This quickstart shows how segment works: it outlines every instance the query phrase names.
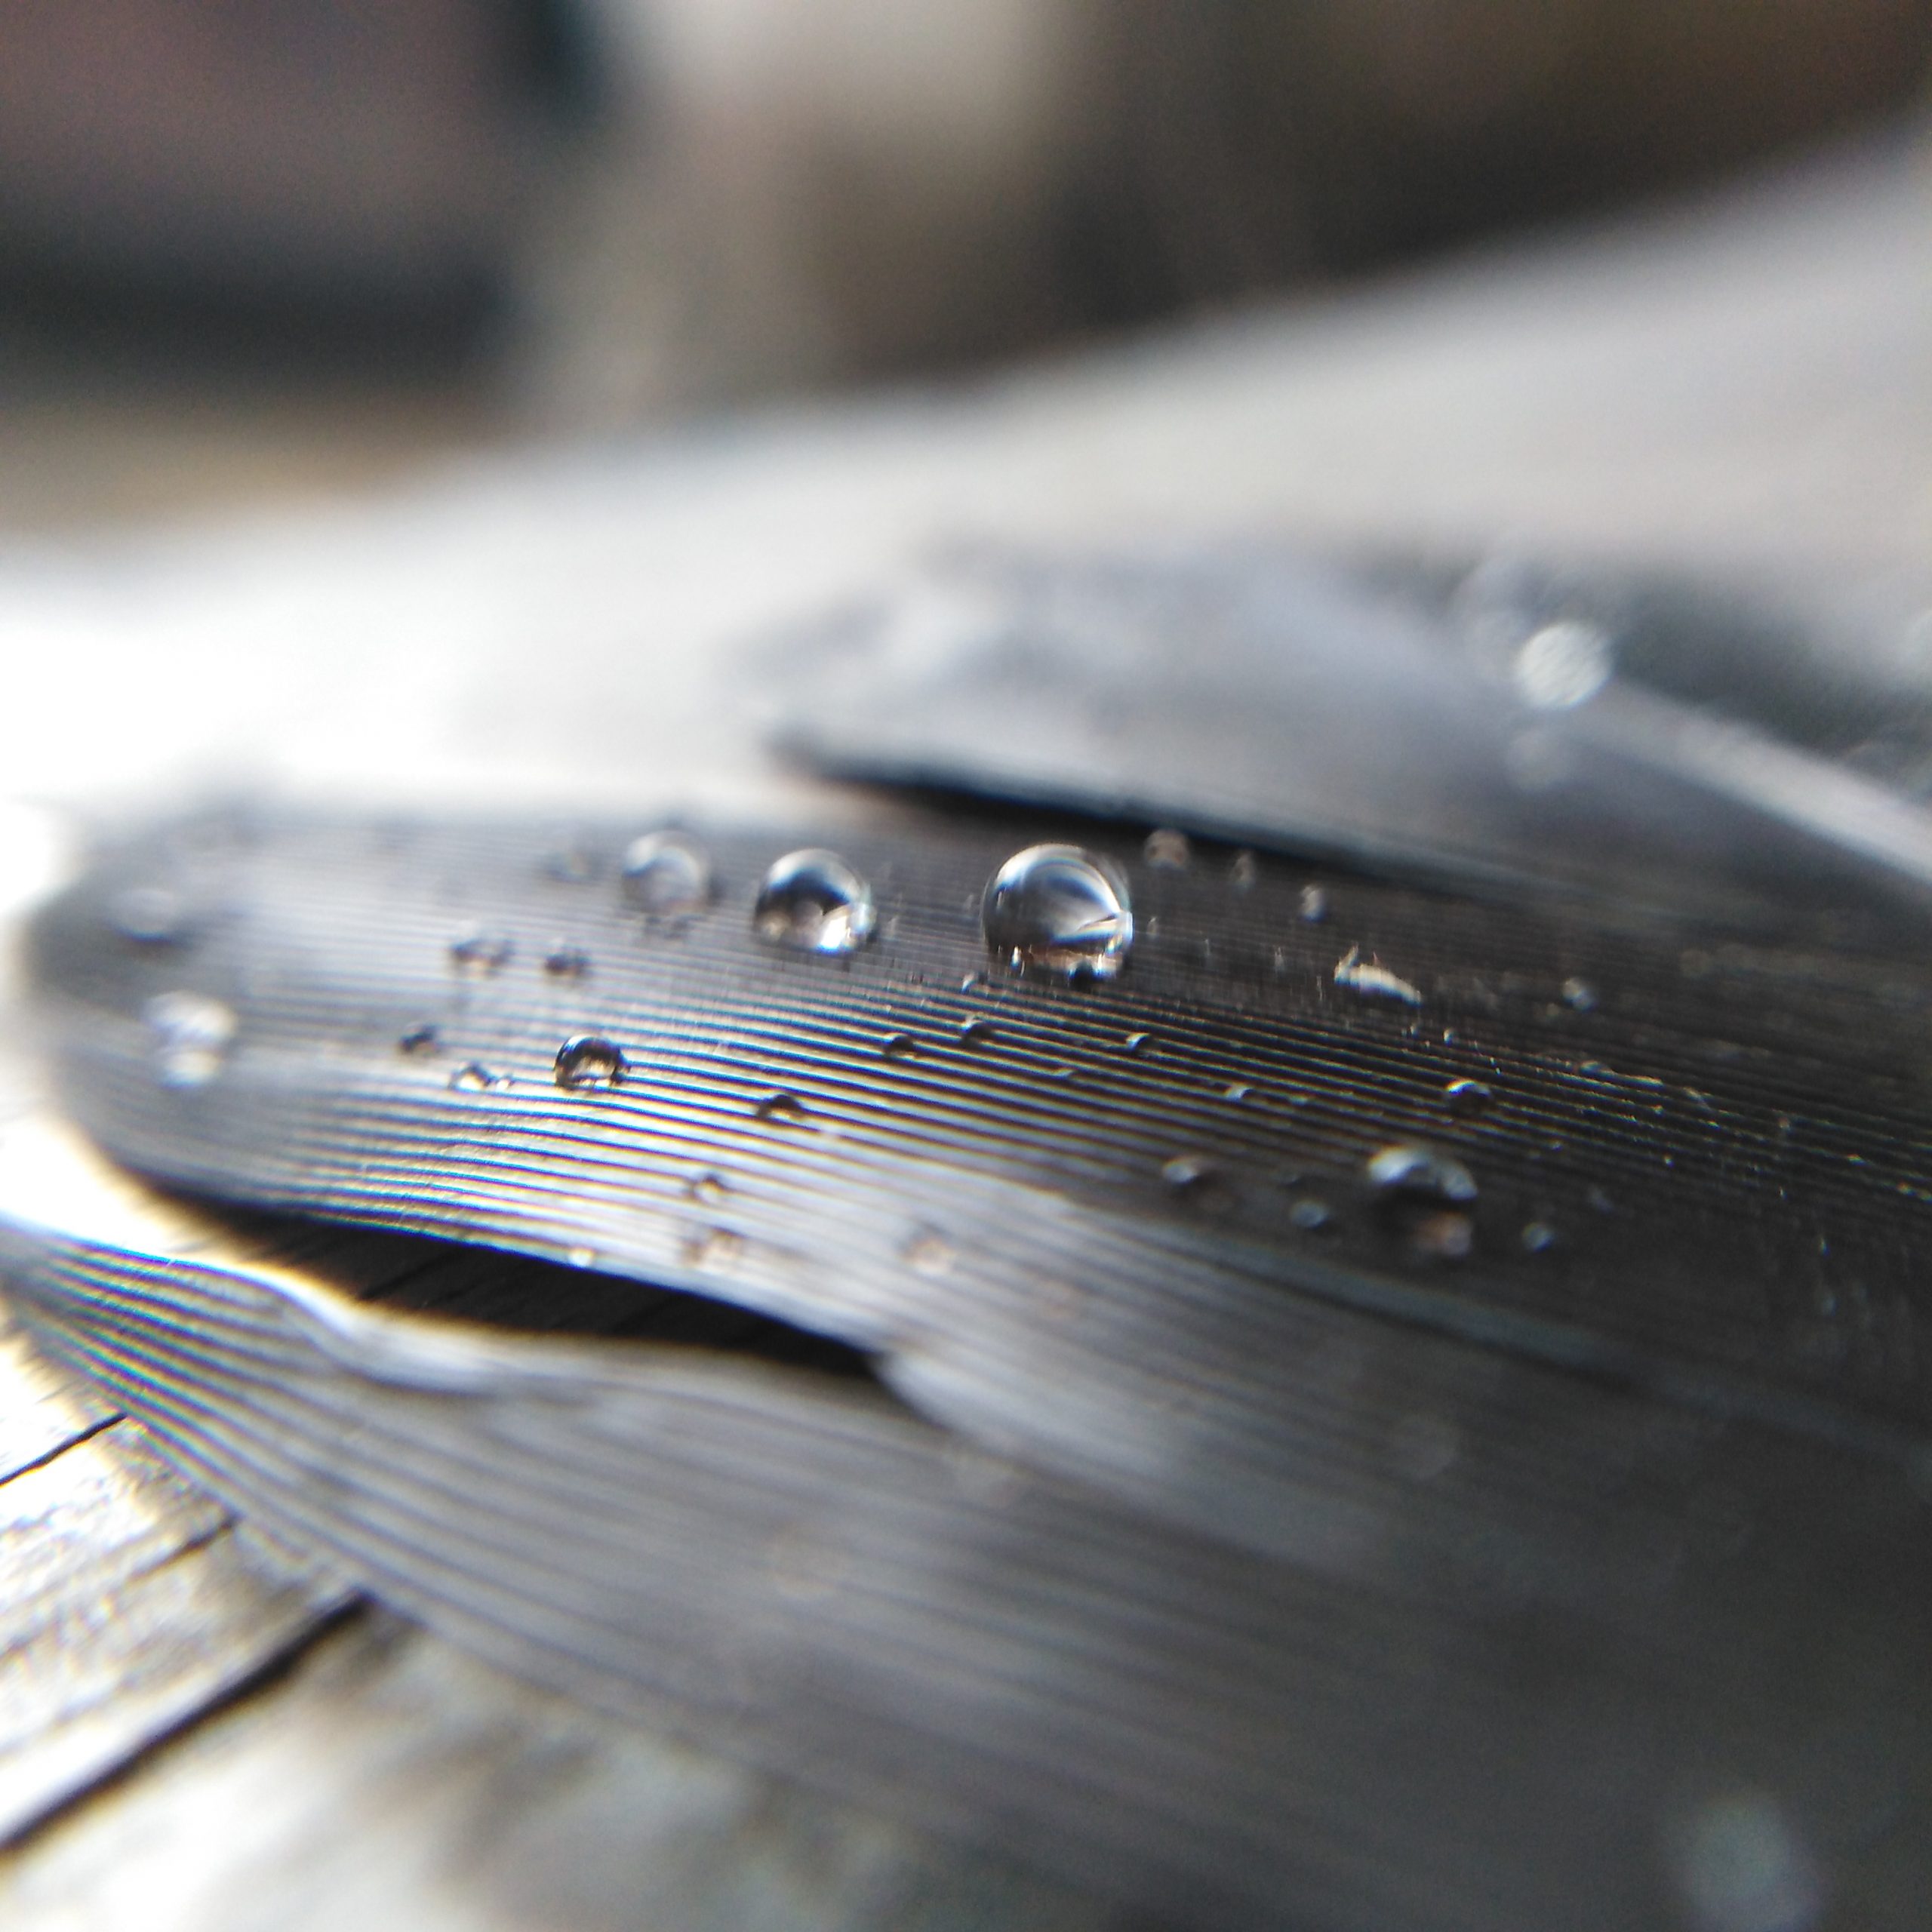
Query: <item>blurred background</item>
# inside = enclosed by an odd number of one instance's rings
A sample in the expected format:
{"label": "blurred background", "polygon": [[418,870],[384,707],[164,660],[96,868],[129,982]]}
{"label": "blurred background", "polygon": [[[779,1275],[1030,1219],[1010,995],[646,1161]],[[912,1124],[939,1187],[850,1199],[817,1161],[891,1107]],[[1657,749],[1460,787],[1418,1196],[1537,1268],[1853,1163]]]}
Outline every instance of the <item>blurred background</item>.
{"label": "blurred background", "polygon": [[1361,281],[1482,241],[1660,197],[1912,114],[1925,96],[1932,6],[1921,0],[15,0],[0,12],[0,525],[26,530],[281,500],[362,485],[453,453],[682,420],[772,398],[981,368],[1290,291]]}

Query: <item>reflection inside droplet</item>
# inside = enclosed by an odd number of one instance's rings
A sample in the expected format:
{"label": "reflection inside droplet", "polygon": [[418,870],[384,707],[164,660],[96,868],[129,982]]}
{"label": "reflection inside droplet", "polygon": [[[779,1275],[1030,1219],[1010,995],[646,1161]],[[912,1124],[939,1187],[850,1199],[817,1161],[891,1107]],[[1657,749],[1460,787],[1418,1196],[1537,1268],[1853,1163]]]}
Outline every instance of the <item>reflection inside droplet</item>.
{"label": "reflection inside droplet", "polygon": [[628,1069],[628,1063],[622,1051],[608,1039],[594,1035],[580,1035],[567,1040],[558,1050],[554,1064],[554,1078],[559,1087],[573,1089],[612,1087],[621,1081]]}
{"label": "reflection inside droplet", "polygon": [[989,949],[995,958],[1015,971],[1036,973],[1071,983],[1111,979],[1121,970],[1133,941],[1134,926],[1125,880],[1109,861],[1070,844],[1043,844],[1027,848],[1008,860],[990,881],[982,905],[983,928]]}
{"label": "reflection inside droplet", "polygon": [[1418,1198],[1458,1204],[1474,1201],[1478,1190],[1469,1170],[1453,1157],[1419,1140],[1390,1143],[1377,1150],[1364,1164],[1364,1177],[1371,1190],[1380,1197]]}
{"label": "reflection inside droplet", "polygon": [[787,854],[774,864],[765,876],[752,912],[754,930],[765,941],[809,952],[839,955],[855,952],[871,938],[877,921],[873,897],[866,881],[835,853],[812,848]]}
{"label": "reflection inside droplet", "polygon": [[142,1014],[153,1044],[158,1076],[165,1085],[193,1088],[208,1083],[220,1072],[238,1026],[235,1015],[226,1004],[205,995],[184,990],[162,993],[147,1001]]}

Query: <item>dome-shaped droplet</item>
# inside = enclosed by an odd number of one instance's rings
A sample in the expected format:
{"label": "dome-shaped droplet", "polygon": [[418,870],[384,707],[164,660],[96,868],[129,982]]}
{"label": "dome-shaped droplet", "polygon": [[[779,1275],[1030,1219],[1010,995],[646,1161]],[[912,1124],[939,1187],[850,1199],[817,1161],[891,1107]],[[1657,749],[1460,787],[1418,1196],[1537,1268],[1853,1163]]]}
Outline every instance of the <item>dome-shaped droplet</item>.
{"label": "dome-shaped droplet", "polygon": [[438,1029],[432,1023],[423,1023],[411,1027],[398,1037],[397,1045],[398,1051],[408,1055],[423,1055],[432,1052],[438,1044],[439,1037]]}
{"label": "dome-shaped droplet", "polygon": [[1303,1232],[1315,1232],[1327,1227],[1331,1218],[1331,1211],[1325,1202],[1312,1197],[1303,1197],[1293,1203],[1289,1211],[1289,1218],[1294,1226]]}
{"label": "dome-shaped droplet", "polygon": [[449,1084],[452,1090],[463,1092],[482,1092],[497,1090],[507,1084],[505,1080],[479,1063],[472,1061],[457,1069],[451,1076]]}
{"label": "dome-shaped droplet", "polygon": [[543,964],[545,973],[552,977],[578,980],[588,975],[591,964],[589,953],[581,946],[566,942],[558,942],[546,952]]}
{"label": "dome-shaped droplet", "polygon": [[803,1127],[811,1125],[811,1115],[803,1103],[794,1095],[781,1091],[767,1095],[757,1103],[754,1109],[756,1118],[769,1124],[790,1127]]}
{"label": "dome-shaped droplet", "polygon": [[759,937],[770,943],[825,954],[842,955],[856,952],[871,938],[877,920],[872,894],[865,880],[838,855],[826,850],[811,848],[789,853],[774,863],[767,873],[754,906],[753,926]]}
{"label": "dome-shaped droplet", "polygon": [[153,1041],[158,1074],[164,1084],[180,1088],[206,1084],[220,1073],[238,1027],[235,1014],[227,1005],[211,998],[186,990],[160,993],[145,1003],[142,1015]]}
{"label": "dome-shaped droplet", "polygon": [[1452,1156],[1420,1141],[1394,1143],[1380,1148],[1364,1163],[1364,1177],[1375,1194],[1390,1199],[1406,1198],[1458,1204],[1470,1203],[1476,1198],[1478,1188],[1468,1169]]}
{"label": "dome-shaped droplet", "polygon": [[1014,970],[1038,973],[1070,982],[1112,978],[1123,967],[1133,940],[1134,927],[1125,880],[1111,862],[1072,845],[1043,844],[1018,852],[1001,867],[988,885],[983,903],[983,926],[988,948],[995,957]]}
{"label": "dome-shaped droplet", "polygon": [[452,964],[461,971],[481,975],[496,973],[508,963],[514,954],[514,942],[506,934],[476,928],[460,936],[451,942],[448,953]]}
{"label": "dome-shaped droplet", "polygon": [[1478,1115],[1487,1110],[1494,1100],[1493,1091],[1484,1083],[1472,1078],[1461,1078],[1448,1081],[1444,1088],[1443,1100],[1447,1112],[1460,1118]]}
{"label": "dome-shaped droplet", "polygon": [[622,858],[621,875],[623,895],[636,909],[657,917],[694,914],[709,902],[712,890],[712,869],[708,851],[699,841],[684,832],[669,829],[641,835],[629,846]]}
{"label": "dome-shaped droplet", "polygon": [[580,1035],[567,1040],[558,1050],[554,1063],[554,1078],[558,1086],[573,1089],[611,1087],[620,1082],[628,1069],[628,1063],[622,1051],[610,1040],[595,1035]]}
{"label": "dome-shaped droplet", "polygon": [[130,887],[115,894],[108,908],[109,921],[121,937],[143,946],[166,946],[177,943],[186,936],[188,924],[187,908],[179,894],[166,887],[148,885]]}
{"label": "dome-shaped droplet", "polygon": [[1157,869],[1183,869],[1189,865],[1192,857],[1191,843],[1185,833],[1176,829],[1164,828],[1149,832],[1143,847],[1145,859],[1150,866]]}
{"label": "dome-shaped droplet", "polygon": [[1611,641],[1597,626],[1577,620],[1560,620],[1538,628],[1518,647],[1511,671],[1518,691],[1527,703],[1540,709],[1567,709],[1581,705],[1597,694],[1611,677],[1613,666]]}

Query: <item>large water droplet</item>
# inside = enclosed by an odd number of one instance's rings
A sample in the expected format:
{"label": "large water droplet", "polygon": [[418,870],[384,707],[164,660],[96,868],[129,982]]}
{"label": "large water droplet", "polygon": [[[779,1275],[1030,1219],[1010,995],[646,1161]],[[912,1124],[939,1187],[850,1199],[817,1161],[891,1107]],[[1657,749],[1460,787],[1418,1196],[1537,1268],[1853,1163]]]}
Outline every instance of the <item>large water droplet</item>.
{"label": "large water droplet", "polygon": [[1478,1195],[1477,1186],[1469,1170],[1454,1158],[1420,1141],[1404,1141],[1386,1145],[1370,1156],[1364,1168],[1364,1179],[1372,1191],[1383,1198],[1417,1199],[1459,1205],[1474,1201]]}
{"label": "large water droplet", "polygon": [[620,1049],[608,1038],[592,1035],[580,1035],[567,1040],[558,1049],[554,1063],[554,1078],[558,1086],[571,1089],[613,1087],[620,1082],[628,1070],[628,1063]]}
{"label": "large water droplet", "polygon": [[1537,629],[1518,648],[1511,671],[1517,690],[1527,703],[1540,709],[1567,709],[1584,703],[1598,693],[1612,675],[1613,662],[1610,641],[1598,626],[1577,620],[1560,620]]}
{"label": "large water droplet", "polygon": [[872,891],[863,878],[835,854],[822,849],[810,848],[789,854],[774,863],[765,876],[753,909],[753,929],[766,942],[832,955],[854,953],[871,938],[877,920]]}
{"label": "large water droplet", "polygon": [[205,995],[185,990],[160,993],[146,1002],[142,1014],[153,1042],[158,1075],[164,1084],[193,1088],[207,1084],[220,1072],[238,1026],[235,1016],[228,1005]]}
{"label": "large water droplet", "polygon": [[177,943],[185,937],[188,923],[187,909],[180,895],[168,888],[155,886],[134,886],[115,893],[107,909],[109,921],[119,935],[140,945],[162,946]]}
{"label": "large water droplet", "polygon": [[631,844],[624,854],[620,870],[624,896],[638,909],[655,917],[687,915],[701,910],[709,902],[712,891],[712,870],[709,853],[701,842],[684,832],[669,829],[641,835]]}
{"label": "large water droplet", "polygon": [[989,882],[981,915],[986,944],[995,957],[1015,970],[1038,973],[1069,982],[1111,979],[1121,970],[1133,941],[1134,927],[1125,880],[1111,862],[1072,845],[1044,844],[1026,848],[1009,859]]}

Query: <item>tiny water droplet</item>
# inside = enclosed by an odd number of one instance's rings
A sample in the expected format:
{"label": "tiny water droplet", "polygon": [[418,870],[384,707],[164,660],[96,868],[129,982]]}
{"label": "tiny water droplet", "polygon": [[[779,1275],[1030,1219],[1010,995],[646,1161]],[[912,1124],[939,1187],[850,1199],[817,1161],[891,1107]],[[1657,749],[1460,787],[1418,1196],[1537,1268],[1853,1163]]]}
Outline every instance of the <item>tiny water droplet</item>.
{"label": "tiny water droplet", "polygon": [[546,974],[555,978],[581,979],[588,974],[591,963],[589,953],[583,947],[568,943],[559,943],[552,946],[545,955],[543,965]]}
{"label": "tiny water droplet", "polygon": [[711,1229],[692,1238],[686,1245],[685,1254],[688,1265],[703,1270],[721,1270],[734,1266],[741,1258],[745,1244],[741,1236],[724,1229]]}
{"label": "tiny water droplet", "polygon": [[1573,709],[1595,697],[1610,679],[1614,666],[1610,640],[1596,625],[1576,620],[1560,620],[1537,629],[1518,648],[1511,672],[1518,692],[1527,703],[1540,710]]}
{"label": "tiny water droplet", "polygon": [[1364,998],[1384,1000],[1414,1006],[1423,1003],[1420,989],[1394,974],[1377,961],[1361,961],[1359,946],[1352,946],[1333,970],[1334,983]]}
{"label": "tiny water droplet", "polygon": [[1162,1180],[1171,1188],[1184,1193],[1198,1193],[1211,1186],[1219,1178],[1219,1170],[1204,1156],[1192,1153],[1172,1157],[1164,1163],[1161,1171]]}
{"label": "tiny water droplet", "polygon": [[881,1051],[885,1057],[896,1060],[906,1060],[917,1057],[919,1045],[914,1036],[906,1032],[891,1035],[884,1044]]}
{"label": "tiny water droplet", "polygon": [[109,922],[122,937],[139,945],[158,946],[179,943],[186,935],[188,921],[186,906],[179,894],[167,888],[135,885],[115,894],[107,909]]}
{"label": "tiny water droplet", "polygon": [[449,955],[452,964],[460,971],[479,975],[494,974],[506,964],[513,955],[514,943],[506,934],[476,929],[460,936],[450,943]]}
{"label": "tiny water droplet", "polygon": [[405,1054],[420,1055],[432,1051],[439,1043],[438,1031],[434,1025],[426,1023],[411,1027],[399,1037],[397,1042],[398,1051]]}
{"label": "tiny water droplet", "polygon": [[1251,1086],[1245,1083],[1236,1082],[1228,1084],[1223,1090],[1223,1098],[1238,1103],[1244,1102],[1250,1097],[1254,1091]]}
{"label": "tiny water droplet", "polygon": [[992,1022],[982,1019],[976,1019],[963,1023],[958,1030],[956,1038],[959,1045],[969,1048],[978,1048],[990,1046],[998,1037],[998,1030]]}
{"label": "tiny water droplet", "polygon": [[1417,1219],[1407,1231],[1411,1247],[1420,1257],[1435,1260],[1458,1261],[1466,1258],[1473,1247],[1474,1224],[1469,1215],[1454,1210],[1428,1214]]}
{"label": "tiny water droplet", "polygon": [[574,841],[555,847],[544,854],[540,866],[546,876],[562,883],[578,884],[594,881],[600,869],[596,854],[584,843]]}
{"label": "tiny water droplet", "polygon": [[687,1184],[686,1192],[691,1199],[703,1204],[715,1206],[722,1203],[729,1191],[727,1184],[721,1177],[712,1172],[706,1172],[694,1177]]}
{"label": "tiny water droplet", "polygon": [[1044,844],[1026,848],[1008,860],[989,883],[982,905],[982,924],[988,948],[994,956],[1016,971],[1038,973],[1069,983],[1112,979],[1121,970],[1133,941],[1134,926],[1125,881],[1110,862],[1072,845]]}
{"label": "tiny water droplet", "polygon": [[478,1063],[471,1062],[457,1070],[451,1076],[449,1083],[452,1090],[469,1092],[480,1092],[497,1090],[508,1084],[506,1081]]}
{"label": "tiny water droplet", "polygon": [[768,869],[753,908],[753,929],[763,940],[804,951],[832,955],[850,955],[864,946],[873,934],[876,916],[872,894],[866,881],[837,854],[822,849],[810,848],[788,854]]}
{"label": "tiny water droplet", "polygon": [[1144,854],[1149,866],[1158,869],[1183,869],[1191,863],[1192,847],[1186,834],[1173,829],[1159,829],[1150,833],[1145,841]]}
{"label": "tiny water droplet", "polygon": [[976,970],[963,976],[959,983],[959,989],[962,993],[972,992],[982,989],[987,983],[986,974]]}
{"label": "tiny water droplet", "polygon": [[608,1038],[592,1035],[579,1035],[566,1040],[556,1053],[553,1075],[558,1087],[571,1089],[611,1088],[621,1081],[629,1070],[626,1059],[618,1047]]}
{"label": "tiny water droplet", "polygon": [[1310,884],[1303,887],[1300,894],[1299,915],[1303,922],[1318,923],[1326,921],[1329,911],[1329,899],[1326,890],[1320,885]]}
{"label": "tiny water droplet", "polygon": [[905,1259],[916,1272],[929,1278],[938,1278],[949,1273],[957,1258],[952,1247],[938,1235],[927,1231],[916,1237],[906,1248]]}
{"label": "tiny water droplet", "polygon": [[579,1244],[570,1247],[566,1252],[566,1260],[574,1267],[586,1269],[595,1267],[598,1260],[597,1251],[592,1247]]}
{"label": "tiny water droplet", "polygon": [[1389,1143],[1374,1152],[1364,1164],[1364,1178],[1373,1193],[1386,1198],[1418,1198],[1460,1204],[1475,1200],[1478,1188],[1466,1167],[1453,1157],[1419,1140]]}
{"label": "tiny water droplet", "polygon": [[1546,1252],[1555,1244],[1557,1238],[1555,1229],[1546,1222],[1534,1220],[1524,1224],[1519,1237],[1521,1244],[1526,1253],[1540,1254]]}
{"label": "tiny water droplet", "polygon": [[1494,1100],[1493,1091],[1484,1083],[1472,1078],[1463,1078],[1451,1081],[1444,1086],[1443,1097],[1447,1112],[1460,1118],[1481,1115],[1488,1109]]}
{"label": "tiny water droplet", "polygon": [[655,917],[672,917],[695,913],[708,904],[712,894],[712,869],[709,852],[702,842],[681,830],[666,829],[644,835],[633,841],[624,852],[620,869],[622,891],[626,899],[637,909]]}
{"label": "tiny water droplet", "polygon": [[1235,854],[1230,864],[1229,877],[1231,884],[1235,890],[1244,892],[1252,888],[1258,882],[1260,875],[1260,866],[1255,854],[1252,851],[1243,850]]}
{"label": "tiny water droplet", "polygon": [[1607,1191],[1599,1184],[1592,1183],[1586,1191],[1586,1199],[1592,1208],[1600,1214],[1608,1215],[1616,1212],[1614,1202]]}
{"label": "tiny water droplet", "polygon": [[1593,1009],[1597,1003],[1596,995],[1592,988],[1580,978],[1571,977],[1565,980],[1562,987],[1562,996],[1564,1004],[1575,1011],[1586,1012]]}
{"label": "tiny water droplet", "polygon": [[184,1088],[205,1085],[219,1075],[238,1027],[235,1015],[225,1003],[187,990],[155,995],[143,1008],[143,1018],[152,1039],[158,1076],[164,1084]]}
{"label": "tiny water droplet", "polygon": [[1125,1052],[1132,1056],[1139,1057],[1144,1054],[1152,1041],[1152,1035],[1146,1032],[1136,1032],[1127,1035],[1123,1043]]}
{"label": "tiny water droplet", "polygon": [[754,1110],[757,1118],[770,1124],[789,1126],[804,1126],[809,1124],[809,1113],[801,1101],[789,1093],[780,1092],[767,1096],[758,1103]]}
{"label": "tiny water droplet", "polygon": [[1295,1201],[1289,1209],[1289,1218],[1294,1226],[1304,1232],[1318,1231],[1327,1226],[1331,1218],[1331,1211],[1325,1203],[1313,1197],[1305,1197]]}

